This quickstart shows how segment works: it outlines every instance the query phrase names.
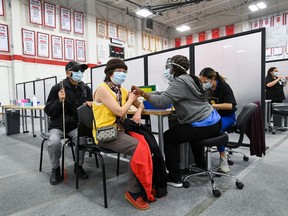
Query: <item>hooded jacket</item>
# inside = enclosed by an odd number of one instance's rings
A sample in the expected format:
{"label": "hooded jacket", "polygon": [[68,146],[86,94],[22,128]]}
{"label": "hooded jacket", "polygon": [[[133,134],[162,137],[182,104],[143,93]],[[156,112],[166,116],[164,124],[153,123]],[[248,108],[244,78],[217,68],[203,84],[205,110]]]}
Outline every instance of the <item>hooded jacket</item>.
{"label": "hooded jacket", "polygon": [[171,104],[173,104],[177,114],[178,119],[181,124],[192,124],[190,123],[201,121],[208,117],[212,112],[213,108],[208,102],[206,95],[202,93],[194,81],[192,77],[188,74],[184,74],[172,80],[166,91],[162,92],[162,94],[158,95],[151,94],[149,101],[153,106],[158,107],[166,107]]}

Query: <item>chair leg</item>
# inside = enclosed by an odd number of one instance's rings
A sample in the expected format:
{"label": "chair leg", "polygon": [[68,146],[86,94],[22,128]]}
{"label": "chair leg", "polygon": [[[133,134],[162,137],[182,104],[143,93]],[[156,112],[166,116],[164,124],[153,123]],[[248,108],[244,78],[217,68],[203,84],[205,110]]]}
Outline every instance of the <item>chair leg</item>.
{"label": "chair leg", "polygon": [[43,139],[42,143],[41,143],[40,158],[39,168],[39,172],[42,172],[42,167],[43,153],[44,144],[46,140],[47,139]]}
{"label": "chair leg", "polygon": [[119,175],[119,169],[120,157],[120,153],[118,153],[117,156],[117,170],[116,173],[118,177]]}
{"label": "chair leg", "polygon": [[73,160],[75,163],[75,159],[74,146],[72,140],[70,141],[70,145],[72,153]]}
{"label": "chair leg", "polygon": [[102,168],[102,176],[103,186],[104,202],[104,207],[107,208],[108,208],[107,199],[107,191],[106,182],[106,178],[105,165],[104,160],[102,156],[99,152],[96,152],[96,153],[99,157],[101,162]]}

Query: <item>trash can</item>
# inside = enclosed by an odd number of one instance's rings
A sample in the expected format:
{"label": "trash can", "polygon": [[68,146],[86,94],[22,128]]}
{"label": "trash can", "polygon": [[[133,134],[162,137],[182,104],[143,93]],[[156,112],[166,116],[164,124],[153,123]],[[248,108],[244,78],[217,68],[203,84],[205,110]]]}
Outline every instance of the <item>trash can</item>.
{"label": "trash can", "polygon": [[[184,170],[187,168],[189,169],[194,163],[194,159],[192,151],[190,146],[188,142],[186,143],[182,143],[180,144],[178,149],[178,153],[180,156],[179,168],[182,170]],[[171,128],[179,124],[176,114],[174,114],[168,116],[168,122],[169,128]]]}
{"label": "trash can", "polygon": [[8,135],[15,134],[19,134],[20,132],[20,110],[6,110],[5,115],[5,122],[6,134]]}

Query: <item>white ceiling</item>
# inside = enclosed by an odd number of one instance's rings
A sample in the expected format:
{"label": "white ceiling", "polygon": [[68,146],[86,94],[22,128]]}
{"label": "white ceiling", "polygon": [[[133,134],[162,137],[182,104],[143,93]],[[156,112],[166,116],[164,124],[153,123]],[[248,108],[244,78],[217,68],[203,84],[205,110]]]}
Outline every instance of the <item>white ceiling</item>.
{"label": "white ceiling", "polygon": [[[156,15],[159,10],[155,10],[156,14],[151,17],[156,24],[162,26],[170,31],[170,35],[175,35],[174,31],[175,27],[182,24],[186,24],[190,26],[191,30],[181,34],[186,35],[228,25],[255,18],[281,12],[288,10],[288,0],[263,0],[268,6],[266,9],[252,13],[248,8],[249,4],[259,2],[259,0],[49,0],[47,1],[86,13],[87,7],[87,2],[92,1],[103,6],[114,9],[125,14],[136,17],[135,12],[140,6],[146,7],[150,7],[153,9],[165,6],[171,7],[175,6],[174,8],[162,11],[162,15]],[[175,7],[178,5],[176,4],[184,4],[181,6]],[[200,2],[197,4],[194,2]],[[182,36],[178,34],[177,36]]]}

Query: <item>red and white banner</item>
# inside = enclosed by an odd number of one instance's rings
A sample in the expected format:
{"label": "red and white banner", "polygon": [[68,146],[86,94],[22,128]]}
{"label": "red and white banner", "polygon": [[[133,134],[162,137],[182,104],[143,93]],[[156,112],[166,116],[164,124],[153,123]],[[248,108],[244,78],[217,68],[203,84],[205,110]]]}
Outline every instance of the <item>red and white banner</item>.
{"label": "red and white banner", "polygon": [[45,33],[43,33],[37,32],[37,54],[40,58],[41,57],[49,58],[49,35]]}
{"label": "red and white banner", "polygon": [[271,27],[271,17],[265,17],[264,19],[263,17],[262,23],[262,27],[268,28]]}
{"label": "red and white banner", "polygon": [[29,10],[30,22],[36,24],[42,25],[42,8],[41,1],[39,0],[29,0]]}
{"label": "red and white banner", "polygon": [[74,60],[74,39],[70,38],[64,38],[64,52],[65,60]]}
{"label": "red and white banner", "polygon": [[85,42],[84,40],[77,40],[76,38],[76,59],[77,61],[81,61],[85,62],[86,60],[86,53],[85,55],[86,51]]}
{"label": "red and white banner", "polygon": [[84,16],[82,12],[80,12],[74,11],[74,31],[75,33],[84,34]]}
{"label": "red and white banner", "polygon": [[134,39],[135,36],[134,31],[131,29],[129,29],[128,32],[128,39],[127,43],[128,41],[128,46],[134,46],[135,42],[135,37]]}
{"label": "red and white banner", "polygon": [[215,29],[212,29],[212,39],[219,38],[219,31],[220,33],[219,28]]}
{"label": "red and white banner", "polygon": [[175,41],[175,47],[177,47],[181,46],[181,38],[176,38]]}
{"label": "red and white banner", "polygon": [[198,34],[198,41],[201,42],[205,41],[206,39],[206,33],[204,32],[202,32]]}
{"label": "red and white banner", "polygon": [[71,31],[71,13],[70,9],[62,7],[60,7],[60,16],[61,30],[70,31]]}
{"label": "red and white banner", "polygon": [[260,27],[260,20],[258,19],[251,21],[251,28],[252,30],[257,29],[261,28]]}
{"label": "red and white banner", "polygon": [[52,58],[55,59],[63,59],[63,50],[62,37],[60,36],[51,35],[51,43],[52,49],[51,47],[52,53]]}
{"label": "red and white banner", "polygon": [[225,26],[226,34],[226,36],[233,35],[234,33],[234,25],[228,25],[230,26]]}
{"label": "red and white banner", "polygon": [[22,29],[22,36],[23,50],[23,54],[25,55],[29,55],[33,56],[37,55],[35,53],[35,32],[33,31],[28,30],[24,29]]}
{"label": "red and white banner", "polygon": [[274,25],[272,26],[279,26],[284,25],[285,16],[284,13],[279,14],[275,15],[274,15],[273,19],[274,17],[274,24],[273,22]]}
{"label": "red and white banner", "polygon": [[44,25],[47,27],[56,28],[56,7],[55,5],[50,3],[44,2]]}
{"label": "red and white banner", "polygon": [[0,24],[0,51],[4,52],[8,52],[10,51],[9,48],[9,39],[8,26],[3,24]]}
{"label": "red and white banner", "polygon": [[4,7],[3,0],[0,0],[0,16],[4,16]]}
{"label": "red and white banner", "polygon": [[194,43],[193,42],[193,35],[190,35],[186,36],[186,45]]}

